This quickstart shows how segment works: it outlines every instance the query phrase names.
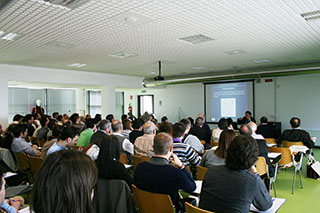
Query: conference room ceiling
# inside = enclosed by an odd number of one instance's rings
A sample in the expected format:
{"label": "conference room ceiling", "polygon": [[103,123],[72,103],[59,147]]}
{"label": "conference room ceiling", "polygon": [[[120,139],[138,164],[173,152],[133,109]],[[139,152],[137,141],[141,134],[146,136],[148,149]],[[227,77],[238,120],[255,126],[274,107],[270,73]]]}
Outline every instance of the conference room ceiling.
{"label": "conference room ceiling", "polygon": [[[97,72],[146,77],[151,77],[158,73],[158,60],[163,61],[162,68],[163,76],[181,75],[210,72],[227,71],[234,69],[240,69],[316,61],[320,61],[320,0],[314,0],[135,0],[90,0],[75,9],[70,9],[50,4],[40,0],[14,0],[10,5],[0,11],[0,63],[51,68]],[[13,34],[7,33],[18,33],[17,39],[12,38]]]}

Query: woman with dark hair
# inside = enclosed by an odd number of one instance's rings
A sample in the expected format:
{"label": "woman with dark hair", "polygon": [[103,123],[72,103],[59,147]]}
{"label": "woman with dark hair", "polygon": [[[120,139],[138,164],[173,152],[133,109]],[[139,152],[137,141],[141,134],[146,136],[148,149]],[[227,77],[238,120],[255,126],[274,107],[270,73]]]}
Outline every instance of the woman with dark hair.
{"label": "woman with dark hair", "polygon": [[123,123],[123,130],[121,134],[128,139],[129,139],[129,135],[132,131],[133,130],[131,121],[128,119],[124,119],[122,123]]}
{"label": "woman with dark hair", "polygon": [[227,150],[231,142],[236,136],[235,132],[232,130],[223,130],[220,136],[219,141],[219,145],[217,149],[215,150],[209,150],[204,154],[201,162],[200,165],[206,167],[212,166],[216,166],[225,165],[225,160],[227,156]]}
{"label": "woman with dark hair", "polygon": [[212,141],[216,141],[215,142],[219,141],[220,133],[221,135],[222,131],[228,129],[228,123],[227,119],[223,118],[221,118],[218,123],[218,128],[212,130]]}
{"label": "woman with dark hair", "polygon": [[268,191],[256,170],[254,164],[258,157],[258,147],[256,142],[252,137],[241,135],[234,138],[227,150],[226,165],[224,166],[218,166],[210,167],[203,181],[200,197],[200,202],[199,207],[203,209],[219,213],[220,212],[249,212],[250,206],[252,203],[258,210],[263,211],[269,209],[272,205],[272,201]]}
{"label": "woman with dark hair", "polygon": [[132,178],[128,173],[124,165],[118,161],[120,157],[121,151],[120,143],[119,142],[117,137],[113,135],[109,135],[111,136],[105,137],[103,138],[100,145],[100,149],[97,161],[96,162],[98,170],[98,177],[101,178],[109,180],[116,179],[125,180],[128,185],[130,188],[133,183],[133,179]]}
{"label": "woman with dark hair", "polygon": [[170,123],[167,121],[163,122],[159,125],[159,132],[163,132],[167,133],[172,136],[172,127],[171,123]]}
{"label": "woman with dark hair", "polygon": [[31,202],[30,204],[31,210],[37,213],[46,213],[81,212],[92,213],[94,212],[92,203],[93,195],[93,190],[97,181],[97,169],[93,161],[84,153],[71,150],[65,150],[51,153],[45,160],[34,183],[33,188]]}

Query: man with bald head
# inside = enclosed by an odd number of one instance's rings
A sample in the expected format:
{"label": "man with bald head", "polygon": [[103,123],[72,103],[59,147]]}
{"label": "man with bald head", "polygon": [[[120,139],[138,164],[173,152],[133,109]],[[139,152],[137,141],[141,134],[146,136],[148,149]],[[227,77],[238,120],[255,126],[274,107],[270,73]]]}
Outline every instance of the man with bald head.
{"label": "man with bald head", "polygon": [[154,137],[156,134],[156,128],[154,123],[150,121],[147,121],[144,125],[143,129],[144,133],[144,135],[137,138],[134,143],[134,154],[140,156],[151,157],[154,155],[153,144]]}
{"label": "man with bald head", "polygon": [[299,142],[299,141],[303,142],[303,144],[309,148],[313,148],[314,147],[314,143],[311,138],[308,132],[305,131],[300,128],[301,120],[298,118],[296,117],[292,117],[294,118],[291,118],[290,122],[292,129],[290,130],[285,130],[282,135],[281,138],[281,140],[285,140],[295,142]]}

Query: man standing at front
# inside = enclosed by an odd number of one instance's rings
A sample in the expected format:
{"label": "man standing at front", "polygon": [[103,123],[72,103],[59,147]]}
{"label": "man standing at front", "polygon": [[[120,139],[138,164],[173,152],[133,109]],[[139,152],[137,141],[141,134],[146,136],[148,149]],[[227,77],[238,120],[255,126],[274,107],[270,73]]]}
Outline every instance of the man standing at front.
{"label": "man standing at front", "polygon": [[[181,189],[187,192],[191,192],[195,190],[196,186],[194,181],[190,174],[175,154],[173,154],[173,142],[171,136],[166,133],[160,133],[154,137],[154,149],[155,155],[149,160],[138,165],[135,171],[134,176],[134,181],[136,186],[140,189],[151,192],[156,193],[166,194],[170,195],[172,201],[176,208],[176,212],[183,208],[184,202],[179,202],[178,190]],[[178,167],[178,169],[170,165],[170,161],[174,165]]]}

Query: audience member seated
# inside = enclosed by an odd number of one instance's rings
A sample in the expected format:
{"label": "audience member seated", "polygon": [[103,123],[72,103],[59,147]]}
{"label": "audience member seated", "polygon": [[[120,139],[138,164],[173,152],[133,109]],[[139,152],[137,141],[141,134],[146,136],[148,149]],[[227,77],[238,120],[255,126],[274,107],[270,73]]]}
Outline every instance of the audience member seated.
{"label": "audience member seated", "polygon": [[233,130],[238,130],[238,127],[236,121],[235,123],[231,117],[230,117],[228,118],[227,119],[228,125],[228,129]]}
{"label": "audience member seated", "polygon": [[132,125],[130,120],[129,119],[125,119],[123,122],[123,128],[122,135],[128,139],[129,139],[129,135],[133,129],[132,130]]}
{"label": "audience member seated", "polygon": [[48,126],[49,120],[47,116],[43,115],[40,121],[41,127],[40,129],[36,130],[35,135],[35,136],[37,139],[41,139],[46,141],[47,139],[47,137],[49,130]]}
{"label": "audience member seated", "polygon": [[[179,159],[173,152],[172,140],[171,136],[166,133],[160,133],[154,137],[154,149],[155,155],[149,160],[145,162],[139,164],[136,169],[134,175],[134,182],[136,186],[140,189],[154,193],[166,194],[170,195],[172,201],[175,206],[177,213],[181,208],[182,210],[185,202],[179,202],[178,190],[182,190],[186,192],[191,192],[195,190],[196,186],[194,181],[190,174]],[[179,168],[176,168],[170,165],[170,161],[174,165]]]}
{"label": "audience member seated", "polygon": [[[102,119],[102,115],[100,114],[96,114],[93,120],[94,120],[94,123],[97,127]],[[85,119],[86,122],[88,119]]]}
{"label": "audience member seated", "polygon": [[83,129],[84,131],[85,125],[80,123],[80,117],[78,113],[73,113],[70,117],[70,119],[68,119],[72,122],[72,126],[77,129],[77,130],[79,133],[82,132]]}
{"label": "audience member seated", "polygon": [[290,122],[292,129],[290,130],[285,130],[282,134],[281,139],[282,141],[285,140],[293,142],[299,142],[299,141],[303,142],[303,144],[309,148],[313,148],[314,147],[314,143],[311,138],[308,132],[305,131],[300,128],[301,121],[299,118],[295,117],[291,118]]}
{"label": "audience member seated", "polygon": [[68,126],[64,127],[61,133],[59,141],[56,142],[51,145],[47,152],[47,156],[50,155],[50,154],[58,151],[67,149],[75,145],[76,145],[77,141],[79,137],[77,130],[72,126]]}
{"label": "audience member seated", "polygon": [[114,134],[117,138],[119,143],[120,143],[121,150],[122,154],[123,152],[126,153],[128,160],[131,161],[132,157],[130,156],[134,154],[134,146],[128,139],[124,137],[121,133],[123,129],[122,123],[118,120],[114,120],[113,124],[112,122],[113,136]]}
{"label": "audience member seated", "polygon": [[111,134],[112,133],[111,128],[111,122],[108,120],[104,119],[100,121],[99,125],[99,129],[91,136],[90,140],[90,144],[93,143],[97,144],[99,147],[100,145],[99,139],[100,140],[105,137]]}
{"label": "audience member seated", "polygon": [[25,138],[28,134],[27,124],[19,124],[14,127],[13,132],[14,139],[11,145],[11,149],[13,152],[24,153],[25,153],[32,156],[40,156],[41,154],[41,153],[36,145],[32,145],[28,143],[25,140]]}
{"label": "audience member seated", "polygon": [[256,120],[252,117],[252,113],[250,111],[246,111],[245,114],[245,116],[241,118],[237,119],[237,123],[240,124],[247,124],[251,121],[255,123],[256,123]]}
{"label": "audience member seated", "polygon": [[111,124],[112,122],[113,124],[114,119],[114,115],[113,114],[109,114],[106,116],[106,120],[109,120]]}
{"label": "audience member seated", "polygon": [[20,208],[20,207],[24,201],[22,197],[20,198],[22,199],[16,199],[18,198],[13,199],[5,200],[5,186],[6,182],[4,178],[5,172],[6,174],[6,169],[1,166],[0,167],[0,178],[1,176],[0,184],[1,188],[0,195],[0,204],[1,204],[0,208],[0,212],[16,213]]}
{"label": "audience member seated", "polygon": [[247,124],[243,124],[240,128],[240,133],[243,135],[245,135],[253,137],[257,143],[258,147],[259,154],[257,155],[264,157],[268,166],[269,176],[273,178],[275,169],[272,165],[268,156],[268,150],[265,139],[264,139],[262,135],[257,135],[255,132],[257,128],[256,124],[254,122],[250,122],[246,125]]}
{"label": "audience member seated", "polygon": [[164,132],[170,134],[168,135],[172,135],[172,124],[167,121],[163,122],[159,125],[159,132]]}
{"label": "audience member seated", "polygon": [[143,135],[144,134],[142,130],[143,129],[143,125],[144,123],[142,119],[137,119],[133,121],[132,124],[133,129],[131,133],[129,134],[129,138],[130,142],[134,144],[134,143],[136,139],[137,138]]}
{"label": "audience member seated", "polygon": [[206,142],[205,146],[205,150],[206,149],[210,147],[211,136],[211,132],[209,128],[205,126],[209,126],[207,125],[205,125],[205,121],[203,117],[197,117],[196,121],[195,122],[195,126],[191,128],[190,132],[189,133],[196,136],[199,140],[204,140]]}
{"label": "audience member seated", "polygon": [[81,152],[70,150],[66,150],[53,153],[46,158],[35,180],[32,193],[30,207],[32,211],[37,213],[44,212],[94,212],[92,202],[93,194],[93,190],[97,181],[97,169],[93,161],[85,154]]}
{"label": "audience member seated", "polygon": [[218,123],[218,128],[212,130],[212,141],[218,142],[219,140],[220,135],[222,131],[228,129],[228,122],[225,118],[221,118]]}
{"label": "audience member seated", "polygon": [[276,127],[270,124],[268,124],[268,120],[267,117],[264,116],[260,118],[260,123],[261,123],[257,128],[257,129],[256,133],[261,135],[265,138],[273,138],[277,140],[279,139],[279,136],[277,132]]}
{"label": "audience member seated", "polygon": [[100,147],[100,151],[96,163],[98,170],[98,177],[101,178],[109,180],[116,179],[118,179],[126,181],[126,182],[130,188],[133,183],[133,179],[132,178],[128,173],[124,165],[118,161],[120,157],[121,149],[120,145],[116,136],[112,135],[111,136],[105,137],[102,140]]}
{"label": "audience member seated", "polygon": [[132,112],[128,112],[128,118],[132,121],[136,120],[137,119],[133,114]]}
{"label": "audience member seated", "polygon": [[207,151],[203,156],[200,165],[205,167],[218,166],[225,165],[225,161],[227,154],[227,150],[231,143],[231,142],[236,136],[235,132],[232,130],[223,130],[221,134],[220,135],[219,141],[219,145],[217,149],[215,150],[207,150]]}
{"label": "audience member seated", "polygon": [[86,121],[86,125],[87,129],[81,132],[79,138],[77,142],[77,146],[81,146],[86,147],[90,144],[90,141],[92,136],[96,130],[96,126],[94,120],[95,119],[89,119]]}
{"label": "audience member seated", "polygon": [[62,130],[63,130],[63,126],[58,125],[54,127],[52,133],[52,138],[44,144],[41,150],[41,157],[45,158],[47,155],[47,153],[49,149],[53,144],[57,142],[60,137]]}
{"label": "audience member seated", "polygon": [[47,126],[49,130],[49,132],[47,134],[47,140],[46,141],[51,139],[52,135],[53,128],[57,125],[57,121],[54,119],[50,119]]}
{"label": "audience member seated", "polygon": [[207,172],[203,182],[200,197],[200,202],[199,207],[203,209],[219,213],[222,212],[249,212],[251,203],[259,210],[263,211],[269,209],[272,205],[272,200],[269,193],[256,170],[254,164],[257,159],[258,153],[258,149],[257,144],[253,138],[248,136],[241,135],[234,138],[227,151],[226,164],[225,166],[218,166],[210,167]]}
{"label": "audience member seated", "polygon": [[143,129],[144,131],[144,135],[139,137],[135,140],[134,147],[134,154],[138,156],[141,156],[150,157],[154,155],[153,144],[154,137],[156,134],[156,129],[154,123],[150,121],[147,121],[144,125]]}
{"label": "audience member seated", "polygon": [[189,144],[186,144],[182,142],[182,137],[183,139],[186,130],[186,126],[182,123],[175,123],[172,128],[173,134],[173,153],[177,155],[182,163],[186,165],[196,166],[200,164],[201,157],[198,154]]}
{"label": "audience member seated", "polygon": [[180,122],[184,124],[186,127],[185,135],[184,136],[182,140],[183,143],[188,144],[196,151],[200,154],[202,154],[204,151],[204,147],[203,145],[197,137],[191,134],[188,134],[191,128],[191,123],[189,119],[182,119]]}

